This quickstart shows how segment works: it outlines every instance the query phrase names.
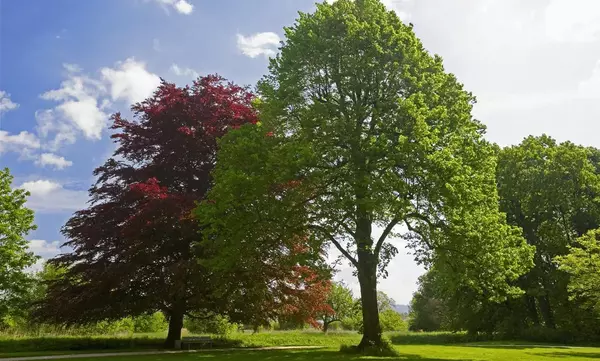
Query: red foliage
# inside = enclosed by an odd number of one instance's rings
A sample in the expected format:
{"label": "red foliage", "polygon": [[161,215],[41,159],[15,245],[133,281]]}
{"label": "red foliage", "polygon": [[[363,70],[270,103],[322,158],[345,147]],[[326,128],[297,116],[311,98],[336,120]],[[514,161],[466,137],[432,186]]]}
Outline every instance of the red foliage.
{"label": "red foliage", "polygon": [[180,87],[163,81],[152,97],[133,106],[134,120],[125,119],[118,113],[113,115],[112,138],[118,145],[115,155],[94,171],[99,180],[90,191],[90,208],[75,213],[62,230],[73,252],[58,257],[53,262],[70,268],[65,280],[50,285],[46,302],[45,318],[58,322],[76,323],[160,309],[177,317],[187,310],[217,307],[220,301],[211,299],[207,272],[197,263],[192,245],[198,240],[199,226],[190,214],[197,201],[203,199],[211,184],[211,175],[216,159],[217,139],[231,129],[249,123],[256,123],[257,115],[252,106],[253,94],[244,88],[228,82],[218,76],[213,75],[197,79],[191,87]]}

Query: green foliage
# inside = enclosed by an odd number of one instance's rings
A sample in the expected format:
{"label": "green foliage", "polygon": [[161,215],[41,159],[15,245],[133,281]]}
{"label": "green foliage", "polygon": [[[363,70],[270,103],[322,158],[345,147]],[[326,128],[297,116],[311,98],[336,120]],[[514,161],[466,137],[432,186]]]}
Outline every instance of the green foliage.
{"label": "green foliage", "polygon": [[402,317],[399,313],[392,309],[388,309],[379,313],[380,322],[381,326],[383,332],[390,332],[407,331],[408,327],[406,323]]}
{"label": "green foliage", "polygon": [[235,323],[231,323],[226,316],[216,315],[208,318],[195,318],[187,317],[184,321],[184,327],[190,332],[196,334],[212,334],[226,336],[235,332],[239,329],[239,325]]}
{"label": "green foliage", "polygon": [[35,229],[33,211],[25,207],[26,199],[29,193],[21,189],[12,189],[13,178],[7,168],[0,170],[0,329],[7,316],[15,317],[21,314],[24,308],[34,280],[25,270],[35,263],[38,257],[28,250],[28,241],[24,238],[30,231]]}
{"label": "green foliage", "polygon": [[553,259],[567,254],[578,238],[590,230],[600,228],[600,166],[597,149],[579,146],[569,142],[559,143],[546,135],[538,137],[528,137],[519,145],[505,148],[499,151],[497,174],[501,209],[507,213],[509,223],[521,227],[527,242],[536,248],[534,268],[516,282],[526,292],[525,296],[510,301],[509,307],[487,307],[487,317],[480,317],[482,322],[503,324],[504,331],[515,334],[526,328],[543,326],[577,333],[591,331],[600,337],[600,320],[594,320],[591,314],[582,307],[579,300],[569,300],[568,293],[569,275],[559,269]]}
{"label": "green foliage", "polygon": [[156,313],[140,315],[133,318],[134,326],[134,333],[152,333],[166,331],[168,324],[164,315],[162,312],[154,312]]}
{"label": "green foliage", "polygon": [[354,298],[351,290],[347,286],[342,283],[333,282],[326,302],[332,312],[325,312],[319,317],[323,323],[323,327],[324,331],[328,331],[331,323],[340,322],[344,323],[348,320],[355,319],[359,316],[360,310],[357,306],[356,300]]}
{"label": "green foliage", "polygon": [[[366,338],[378,339],[376,296],[377,275],[386,276],[386,266],[398,250],[386,238],[399,234],[401,225],[409,231],[402,234],[414,250],[419,262],[439,267],[449,289],[470,288],[486,299],[504,300],[507,295],[521,293],[512,282],[531,267],[533,248],[526,245],[518,228],[506,225],[505,214],[499,212],[495,176],[496,161],[493,148],[484,138],[484,126],[470,116],[474,99],[452,75],[444,71],[441,57],[430,55],[408,26],[376,0],[340,0],[331,5],[318,3],[315,14],[301,14],[294,25],[285,29],[286,38],[277,57],[271,60],[269,73],[258,85],[261,99],[257,104],[261,118],[261,126],[247,125],[222,137],[214,177],[215,185],[196,213],[206,225],[203,246],[216,250],[211,262],[228,271],[239,269],[257,269],[258,262],[272,256],[274,250],[289,249],[294,235],[309,234],[313,255],[319,254],[322,244],[335,246],[357,270],[363,296]],[[377,226],[386,229],[381,237],[375,240],[372,230]]]}
{"label": "green foliage", "polygon": [[576,240],[576,244],[569,248],[569,254],[557,257],[560,269],[570,274],[569,286],[568,287],[573,297],[581,299],[589,306],[593,308],[600,314],[600,230],[592,230]]}

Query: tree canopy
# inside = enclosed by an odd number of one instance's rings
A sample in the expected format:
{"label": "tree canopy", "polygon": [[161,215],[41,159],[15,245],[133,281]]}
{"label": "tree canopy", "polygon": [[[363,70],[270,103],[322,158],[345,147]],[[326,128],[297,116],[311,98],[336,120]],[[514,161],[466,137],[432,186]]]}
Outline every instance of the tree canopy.
{"label": "tree canopy", "polygon": [[501,209],[507,213],[509,223],[521,227],[528,243],[535,247],[534,268],[519,280],[518,285],[526,291],[526,295],[522,300],[526,313],[526,317],[518,316],[519,321],[554,328],[559,324],[572,324],[573,329],[581,327],[573,324],[579,322],[576,316],[578,307],[569,303],[567,293],[568,275],[559,270],[554,258],[568,253],[569,246],[574,245],[576,239],[589,231],[600,227],[600,173],[596,150],[566,142],[560,144],[550,137],[544,135],[539,137],[530,136],[518,145],[504,148],[499,152],[498,171],[498,189]]}
{"label": "tree canopy", "polygon": [[164,81],[150,98],[133,106],[135,121],[126,120],[119,112],[113,116],[113,138],[118,146],[113,156],[94,171],[97,181],[90,191],[90,207],[75,213],[62,229],[67,241],[64,245],[74,250],[50,260],[53,265],[65,269],[64,276],[50,282],[45,300],[41,303],[38,315],[41,320],[58,323],[77,324],[136,315],[161,310],[170,320],[168,343],[180,338],[184,313],[220,310],[221,296],[214,293],[217,282],[195,259],[203,251],[192,247],[200,228],[190,214],[197,201],[203,199],[211,184],[211,172],[215,164],[218,137],[243,124],[256,122],[256,115],[251,105],[254,95],[246,89],[216,76],[200,77],[191,87],[180,87]]}
{"label": "tree canopy", "polygon": [[561,270],[568,272],[571,276],[568,287],[573,296],[581,299],[589,306],[593,308],[600,314],[600,230],[593,230],[578,238],[567,255],[556,257]]}
{"label": "tree canopy", "polygon": [[196,214],[206,225],[202,244],[215,250],[215,258],[224,269],[254,266],[277,250],[288,249],[293,235],[305,234],[314,255],[327,244],[336,247],[356,269],[361,288],[361,298],[365,331],[360,346],[381,345],[381,331],[377,307],[377,274],[386,276],[386,266],[398,250],[388,241],[389,236],[401,235],[409,241],[419,261],[445,270],[449,287],[467,286],[489,299],[499,299],[520,289],[509,283],[531,267],[532,248],[525,244],[518,228],[507,225],[505,215],[499,212],[495,178],[496,161],[493,147],[483,139],[484,126],[470,116],[474,99],[451,74],[445,72],[440,57],[429,55],[410,27],[376,0],[340,0],[332,4],[319,4],[313,14],[301,13],[295,24],[285,30],[286,36],[278,56],[271,60],[268,75],[258,84],[260,124],[241,127],[222,138],[214,176],[215,184]]}
{"label": "tree canopy", "polygon": [[28,233],[36,228],[34,224],[34,215],[33,211],[25,207],[26,200],[29,193],[22,189],[12,189],[12,183],[13,179],[8,168],[0,169],[0,326],[3,319],[9,312],[13,315],[23,308],[22,302],[29,290],[33,281],[31,274],[27,273],[26,269],[34,264],[38,258],[28,248],[29,242],[24,238]]}

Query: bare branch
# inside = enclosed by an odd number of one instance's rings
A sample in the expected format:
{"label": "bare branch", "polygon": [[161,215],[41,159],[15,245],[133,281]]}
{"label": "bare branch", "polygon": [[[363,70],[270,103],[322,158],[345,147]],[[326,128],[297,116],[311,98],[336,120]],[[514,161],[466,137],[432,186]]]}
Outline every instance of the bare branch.
{"label": "bare branch", "polygon": [[322,232],[336,247],[354,266],[358,268],[358,263],[356,259],[336,240],[334,236],[329,233],[324,227],[317,225],[310,225],[309,227],[313,228],[318,231]]}
{"label": "bare branch", "polygon": [[374,253],[377,258],[379,257],[379,254],[381,250],[383,243],[389,235],[393,228],[400,222],[400,218],[395,218],[390,221],[390,222],[386,227],[381,235],[377,241]]}

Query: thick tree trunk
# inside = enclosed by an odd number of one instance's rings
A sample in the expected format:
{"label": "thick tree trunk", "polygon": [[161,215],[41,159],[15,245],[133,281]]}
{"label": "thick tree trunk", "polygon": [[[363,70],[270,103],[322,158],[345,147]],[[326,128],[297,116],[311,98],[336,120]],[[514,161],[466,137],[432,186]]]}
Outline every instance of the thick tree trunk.
{"label": "thick tree trunk", "polygon": [[381,330],[378,310],[377,293],[376,264],[374,261],[374,255],[366,252],[361,255],[359,251],[359,265],[358,276],[360,285],[363,321],[363,336],[358,349],[364,349],[371,346],[378,346],[382,344]]}
{"label": "thick tree trunk", "polygon": [[170,313],[168,333],[167,338],[165,342],[165,348],[175,348],[175,341],[181,340],[181,336],[183,325],[184,311],[174,311]]}
{"label": "thick tree trunk", "polygon": [[323,325],[323,332],[326,333],[328,332],[329,322],[324,322]]}
{"label": "thick tree trunk", "polygon": [[540,322],[537,308],[535,298],[532,296],[525,296],[525,300],[526,304],[530,317],[532,321],[535,326],[539,326]]}
{"label": "thick tree trunk", "polygon": [[549,298],[547,295],[538,298],[540,309],[544,322],[545,326],[549,328],[556,328],[556,326]]}

